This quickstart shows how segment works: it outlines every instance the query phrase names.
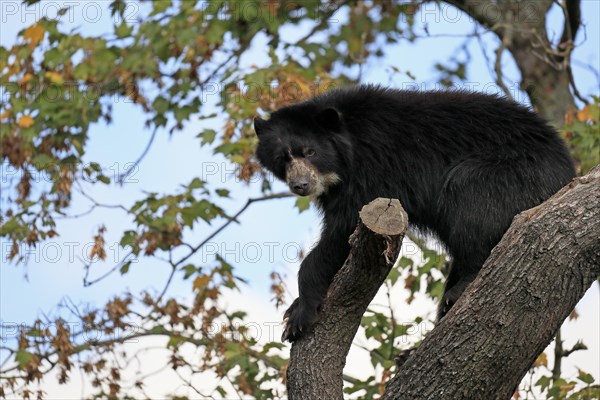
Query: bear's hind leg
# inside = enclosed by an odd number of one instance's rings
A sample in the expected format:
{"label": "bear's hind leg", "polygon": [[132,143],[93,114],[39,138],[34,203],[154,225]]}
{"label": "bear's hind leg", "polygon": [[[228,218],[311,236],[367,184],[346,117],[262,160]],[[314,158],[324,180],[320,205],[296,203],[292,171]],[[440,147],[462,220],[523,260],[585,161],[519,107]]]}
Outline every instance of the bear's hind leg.
{"label": "bear's hind leg", "polygon": [[462,294],[468,285],[474,280],[477,275],[477,272],[466,272],[468,273],[461,272],[465,269],[463,265],[459,265],[454,261],[445,286],[444,294],[438,308],[436,321],[440,321],[444,317]]}

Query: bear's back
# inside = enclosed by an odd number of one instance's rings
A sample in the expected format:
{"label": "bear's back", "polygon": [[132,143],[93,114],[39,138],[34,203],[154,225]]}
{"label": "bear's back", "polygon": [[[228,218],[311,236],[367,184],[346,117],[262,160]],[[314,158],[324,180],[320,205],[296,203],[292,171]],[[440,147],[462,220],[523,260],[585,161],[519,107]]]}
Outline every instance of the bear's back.
{"label": "bear's back", "polygon": [[412,91],[392,89],[369,85],[360,85],[329,91],[297,106],[302,110],[297,109],[292,113],[302,119],[306,119],[317,110],[331,107],[337,109],[341,114],[349,135],[353,136],[360,147],[362,141],[371,146],[393,146],[395,142],[402,149],[411,148],[436,151],[442,149],[455,155],[477,151],[504,151],[510,154],[546,153],[550,157],[569,158],[566,148],[555,130],[534,112],[525,106],[497,95],[459,91]]}

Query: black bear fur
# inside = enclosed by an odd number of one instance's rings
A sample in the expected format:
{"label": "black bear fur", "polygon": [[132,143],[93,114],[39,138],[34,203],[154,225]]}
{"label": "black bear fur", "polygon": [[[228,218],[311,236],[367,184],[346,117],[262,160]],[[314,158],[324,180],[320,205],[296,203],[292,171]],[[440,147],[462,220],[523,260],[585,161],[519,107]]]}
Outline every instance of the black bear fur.
{"label": "black bear fur", "polygon": [[[408,214],[410,223],[418,229],[434,233],[445,246],[453,261],[438,314],[438,319],[444,315],[474,278],[494,247],[500,240],[516,214],[541,203],[570,181],[575,175],[573,162],[565,145],[554,129],[527,107],[498,96],[457,91],[421,92],[395,90],[374,86],[356,86],[331,91],[304,102],[279,109],[266,120],[255,118],[255,127],[259,140],[256,155],[261,164],[281,180],[288,182],[292,191],[301,195],[312,195],[323,216],[321,239],[303,261],[298,276],[299,296],[287,311],[283,339],[294,341],[310,328],[316,319],[318,309],[335,274],[343,264],[349,252],[348,238],[356,227],[360,208],[377,197],[398,198]],[[293,165],[305,168],[291,179]]]}

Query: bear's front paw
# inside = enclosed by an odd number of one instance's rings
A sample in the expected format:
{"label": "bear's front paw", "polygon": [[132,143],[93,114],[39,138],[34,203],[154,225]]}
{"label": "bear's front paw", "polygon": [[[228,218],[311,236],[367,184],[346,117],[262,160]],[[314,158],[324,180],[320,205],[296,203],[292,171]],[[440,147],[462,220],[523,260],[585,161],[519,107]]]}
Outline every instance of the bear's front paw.
{"label": "bear's front paw", "polygon": [[297,297],[285,313],[284,318],[285,327],[281,338],[282,342],[286,341],[293,342],[300,338],[305,333],[310,329],[316,320],[317,314],[316,308],[308,306]]}

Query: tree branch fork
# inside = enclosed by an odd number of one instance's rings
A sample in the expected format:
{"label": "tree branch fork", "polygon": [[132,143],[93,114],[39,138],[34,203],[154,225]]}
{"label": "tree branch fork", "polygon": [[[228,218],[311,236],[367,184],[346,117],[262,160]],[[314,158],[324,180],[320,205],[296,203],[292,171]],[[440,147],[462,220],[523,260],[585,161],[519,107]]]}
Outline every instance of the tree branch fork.
{"label": "tree branch fork", "polygon": [[[600,275],[600,166],[596,166],[589,174],[575,179],[544,203],[516,216],[510,228],[492,252],[478,276],[450,311],[425,338],[422,344],[399,369],[388,385],[382,399],[507,399],[511,397],[525,374],[537,357],[551,341],[558,329],[590,286]],[[363,315],[397,259],[409,219],[398,200],[379,198],[362,208],[358,227],[350,238],[351,252],[344,266],[334,278],[314,328],[292,346],[286,381],[289,399],[343,399],[343,370],[348,352]]]}

